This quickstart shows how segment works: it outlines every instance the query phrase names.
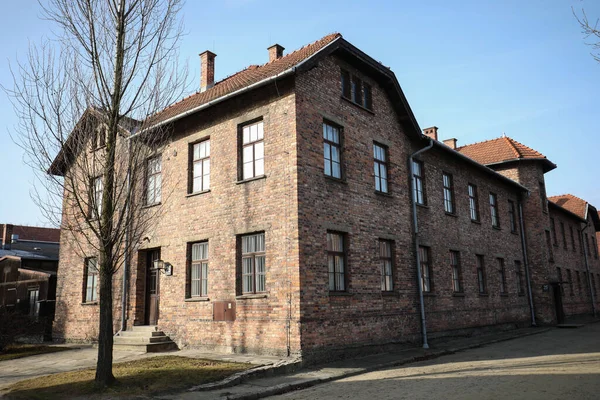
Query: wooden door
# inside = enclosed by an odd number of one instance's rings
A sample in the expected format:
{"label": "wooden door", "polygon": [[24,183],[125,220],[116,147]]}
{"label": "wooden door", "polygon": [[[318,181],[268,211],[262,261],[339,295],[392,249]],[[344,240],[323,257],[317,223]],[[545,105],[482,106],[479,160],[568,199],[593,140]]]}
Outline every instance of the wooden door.
{"label": "wooden door", "polygon": [[146,312],[145,314],[146,324],[151,325],[156,325],[159,317],[159,301],[160,293],[159,289],[160,285],[160,274],[158,270],[154,269],[154,261],[160,259],[160,250],[153,250],[148,252],[147,251],[146,284]]}

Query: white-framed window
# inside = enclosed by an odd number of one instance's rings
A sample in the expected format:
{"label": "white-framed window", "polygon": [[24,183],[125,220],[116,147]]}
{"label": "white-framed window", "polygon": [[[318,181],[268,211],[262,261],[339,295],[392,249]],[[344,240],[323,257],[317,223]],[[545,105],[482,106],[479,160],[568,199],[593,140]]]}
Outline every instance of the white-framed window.
{"label": "white-framed window", "polygon": [[443,173],[443,189],[444,209],[446,213],[455,214],[454,190],[453,183],[453,178],[451,174],[447,173]]}
{"label": "white-framed window", "polygon": [[423,170],[423,163],[417,160],[413,160],[413,166],[412,164],[413,172],[413,192],[414,200],[416,204],[425,205],[426,201],[425,190]]}
{"label": "white-framed window", "polygon": [[470,212],[470,216],[472,221],[479,221],[479,209],[477,186],[469,183],[468,187],[469,203]]}
{"label": "white-framed window", "polygon": [[381,266],[381,274],[382,278],[381,283],[381,291],[393,291],[393,267],[392,246],[392,242],[389,240],[385,240],[381,239],[383,240],[379,240],[379,255]]}
{"label": "white-framed window", "polygon": [[99,271],[97,265],[97,259],[94,257],[90,257],[85,260],[85,272],[84,276],[85,280],[84,302],[88,303],[98,301],[98,281]]}
{"label": "white-framed window", "polygon": [[241,236],[242,262],[242,293],[245,294],[257,293],[266,291],[265,234],[263,232],[259,233]]}
{"label": "white-framed window", "polygon": [[245,180],[264,175],[265,171],[264,166],[264,133],[263,120],[243,126],[242,129],[242,179]]}
{"label": "white-framed window", "polygon": [[192,182],[191,187],[191,193],[195,193],[210,190],[210,140],[208,139],[192,145],[192,174],[191,178]]}
{"label": "white-framed window", "polygon": [[324,122],[323,125],[323,135],[324,157],[324,172],[326,176],[330,176],[334,178],[340,179],[342,178],[341,155],[341,135],[340,128],[331,124]]}
{"label": "white-framed window", "polygon": [[161,155],[148,159],[147,164],[146,194],[146,204],[151,205],[156,204],[161,202],[161,193],[162,179],[161,170],[162,168]]}
{"label": "white-framed window", "polygon": [[191,262],[189,276],[189,297],[203,297],[207,296],[208,290],[208,274],[209,252],[209,244],[206,240],[205,242],[193,243],[191,246]]}
{"label": "white-framed window", "polygon": [[101,176],[92,179],[91,186],[90,216],[93,218],[98,218],[101,214],[102,210],[103,192],[103,177]]}
{"label": "white-framed window", "polygon": [[386,147],[377,143],[373,143],[374,159],[374,165],[375,187],[376,191],[384,193],[388,193],[388,170],[387,149]]}

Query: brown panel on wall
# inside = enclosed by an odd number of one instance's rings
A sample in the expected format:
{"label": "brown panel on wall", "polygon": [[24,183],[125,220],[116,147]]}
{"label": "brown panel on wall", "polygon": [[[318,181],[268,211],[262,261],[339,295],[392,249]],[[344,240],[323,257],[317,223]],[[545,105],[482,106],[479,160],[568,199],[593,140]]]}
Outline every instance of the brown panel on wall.
{"label": "brown panel on wall", "polygon": [[213,321],[234,321],[235,317],[236,303],[233,301],[214,301],[213,304]]}

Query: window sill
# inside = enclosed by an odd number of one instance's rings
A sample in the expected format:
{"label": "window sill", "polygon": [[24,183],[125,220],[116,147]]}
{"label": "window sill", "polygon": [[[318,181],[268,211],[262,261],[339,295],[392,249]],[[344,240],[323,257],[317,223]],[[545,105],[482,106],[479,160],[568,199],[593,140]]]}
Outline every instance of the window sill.
{"label": "window sill", "polygon": [[341,98],[342,99],[351,104],[373,115],[375,115],[375,113],[371,110],[370,110],[363,106],[342,95]]}
{"label": "window sill", "polygon": [[477,220],[475,220],[471,219],[471,222],[475,224],[481,225],[481,221]]}
{"label": "window sill", "polygon": [[507,293],[500,293],[500,297],[507,298],[509,297],[509,294]]}
{"label": "window sill", "polygon": [[518,296],[523,297],[527,294],[524,293],[519,293]]}
{"label": "window sill", "polygon": [[455,213],[445,212],[445,215],[448,216],[456,218],[458,218],[458,215]]}
{"label": "window sill", "polygon": [[499,231],[501,231],[501,227],[497,226],[492,226],[493,229]]}
{"label": "window sill", "polygon": [[465,293],[463,292],[455,292],[451,295],[454,297],[465,297]]}
{"label": "window sill", "polygon": [[81,305],[84,306],[91,306],[98,305],[99,303],[98,301],[95,301],[91,302],[82,302]]}
{"label": "window sill", "polygon": [[341,178],[337,178],[332,176],[326,175],[323,176],[328,180],[332,180],[330,181],[336,182],[338,183],[347,185],[347,181],[345,179]]}
{"label": "window sill", "polygon": [[265,293],[258,293],[256,294],[245,294],[236,296],[236,299],[239,300],[256,299],[263,298],[267,298],[269,294]]}
{"label": "window sill", "polygon": [[436,297],[436,294],[431,292],[424,292],[422,293],[424,297]]}
{"label": "window sill", "polygon": [[207,302],[211,300],[207,297],[190,297],[192,298],[187,298],[183,301],[188,302]]}
{"label": "window sill", "polygon": [[340,292],[342,291],[337,292],[333,291],[330,291],[329,294],[330,297],[346,297],[353,296],[353,293],[345,292]]}
{"label": "window sill", "polygon": [[207,190],[201,191],[187,194],[186,197],[187,198],[196,196],[208,193],[212,190],[209,189]]}
{"label": "window sill", "polygon": [[511,231],[512,234],[517,235],[518,235],[518,231],[514,230],[516,231]]}
{"label": "window sill", "polygon": [[489,297],[489,293],[485,292],[483,293],[479,293],[479,295],[478,293],[479,297]]}
{"label": "window sill", "polygon": [[417,207],[424,208],[424,209],[428,209],[430,208],[427,204],[415,203]]}
{"label": "window sill", "polygon": [[392,198],[394,197],[391,193],[387,192],[383,192],[375,190],[374,192],[375,194],[383,197]]}
{"label": "window sill", "polygon": [[263,174],[264,175],[257,176],[250,178],[245,179],[236,181],[236,184],[242,184],[253,181],[259,180],[266,179],[267,176]]}
{"label": "window sill", "polygon": [[143,206],[142,209],[147,209],[158,206],[162,204],[161,202],[156,202],[158,203],[148,204]]}
{"label": "window sill", "polygon": [[383,297],[399,297],[399,293],[394,291],[382,291],[382,293],[381,293]]}

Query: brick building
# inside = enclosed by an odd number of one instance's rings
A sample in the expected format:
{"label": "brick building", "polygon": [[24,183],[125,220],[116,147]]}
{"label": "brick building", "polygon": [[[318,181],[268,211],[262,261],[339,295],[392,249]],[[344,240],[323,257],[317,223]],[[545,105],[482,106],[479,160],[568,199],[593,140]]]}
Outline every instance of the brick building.
{"label": "brick building", "polygon": [[59,247],[60,229],[25,226],[9,224],[0,224],[0,312],[8,312],[10,316],[14,312],[26,314],[38,320],[42,318],[46,324],[47,338],[49,338],[54,317]]}
{"label": "brick building", "polygon": [[[544,173],[556,167],[543,155],[508,138],[457,148],[455,139],[439,142],[436,128],[420,129],[393,72],[346,41],[340,34],[332,34],[289,54],[276,44],[268,49],[269,62],[260,66],[251,66],[219,82],[214,83],[215,53],[201,53],[202,74],[200,91],[150,118],[153,125],[171,125],[173,138],[156,155],[165,199],[145,194],[148,207],[160,207],[164,216],[140,244],[127,280],[126,325],[157,325],[180,345],[231,351],[301,355],[314,360],[356,347],[420,340],[425,325],[432,336],[483,327],[505,328],[516,324],[555,323],[558,317],[555,297],[567,280],[556,277],[556,266],[584,273],[579,251],[561,255],[546,241],[552,217],[561,220],[578,235],[589,220],[588,237],[596,237],[598,213],[588,204],[583,216],[557,201],[545,199]],[[66,340],[94,340],[97,328],[97,290],[89,285],[90,260],[96,255],[77,256],[72,233],[63,231],[59,272],[56,335]],[[591,302],[583,289],[563,305],[568,314],[591,312]],[[173,267],[171,276],[164,275],[151,268],[159,258]],[[600,265],[588,254],[589,277],[599,278]],[[115,317],[120,315],[123,300],[115,289]],[[557,254],[553,262],[548,257],[550,248]],[[116,277],[115,288],[120,287],[123,276]]]}

